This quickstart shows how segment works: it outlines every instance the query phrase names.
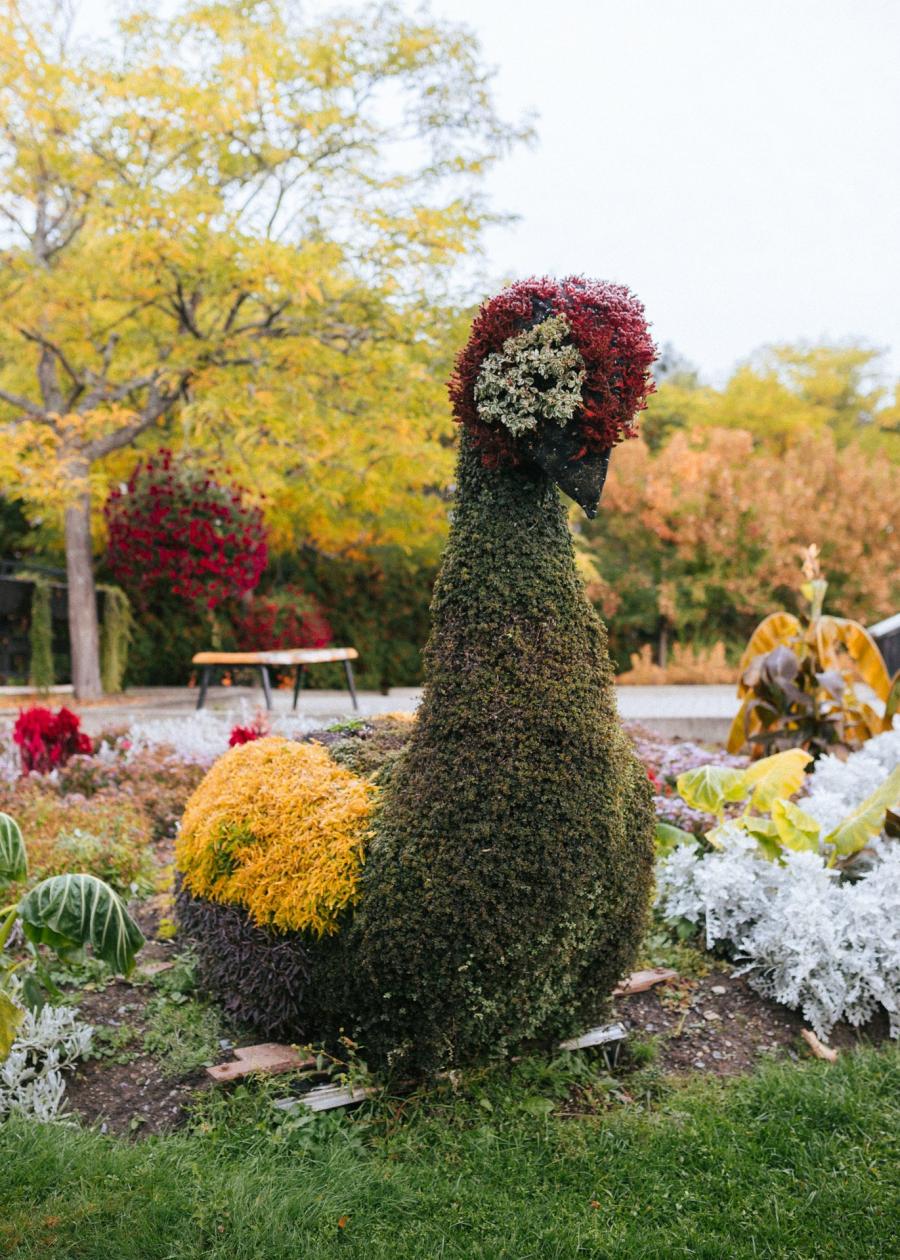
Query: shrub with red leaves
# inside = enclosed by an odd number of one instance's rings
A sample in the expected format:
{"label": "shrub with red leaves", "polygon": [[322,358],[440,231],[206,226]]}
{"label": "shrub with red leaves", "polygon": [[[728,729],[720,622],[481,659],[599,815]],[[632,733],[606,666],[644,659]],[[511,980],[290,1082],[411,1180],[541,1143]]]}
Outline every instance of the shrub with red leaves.
{"label": "shrub with red leaves", "polygon": [[13,729],[13,740],[19,748],[23,775],[31,772],[46,773],[63,766],[75,755],[90,755],[93,751],[93,745],[89,736],[80,730],[80,720],[77,715],[65,707],[56,712],[40,705],[21,711]]}
{"label": "shrub with red leaves", "polygon": [[266,531],[260,509],[246,502],[242,487],[218,483],[211,472],[202,473],[178,464],[170,451],[163,450],[139,463],[124,489],[113,490],[104,508],[108,531],[108,561],[117,581],[143,606],[174,595],[188,603],[213,609],[225,600],[247,594],[256,588],[267,563]]}
{"label": "shrub with red leaves", "polygon": [[449,389],[455,419],[471,433],[486,465],[517,464],[523,459],[514,437],[500,426],[487,423],[480,417],[475,400],[475,386],[485,357],[502,350],[505,341],[555,315],[563,314],[569,322],[571,341],[579,350],[585,366],[581,409],[573,422],[588,454],[603,451],[636,434],[636,417],[654,388],[649,372],[656,353],[640,301],[624,286],[574,276],[559,281],[549,278],[533,278],[515,283],[482,305],[473,323],[470,339],[459,355]]}
{"label": "shrub with red leaves", "polygon": [[256,596],[248,607],[239,607],[232,612],[231,621],[238,649],[243,651],[326,647],[333,641],[332,628],[318,604],[310,595],[298,588],[288,586],[278,592],[265,596]]}

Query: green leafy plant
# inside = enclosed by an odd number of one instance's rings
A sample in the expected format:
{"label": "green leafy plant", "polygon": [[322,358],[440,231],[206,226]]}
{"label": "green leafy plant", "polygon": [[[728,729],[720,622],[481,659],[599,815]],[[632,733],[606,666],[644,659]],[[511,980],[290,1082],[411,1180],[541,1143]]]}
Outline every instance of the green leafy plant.
{"label": "green leafy plant", "polygon": [[[738,694],[742,704],[732,724],[727,745],[729,753],[748,747],[757,754],[793,747],[808,749],[815,757],[833,748],[854,748],[890,727],[900,690],[894,697],[884,661],[876,643],[860,623],[847,619],[822,613],[827,584],[819,565],[818,548],[813,544],[806,551],[803,569],[806,580],[800,589],[810,608],[805,624],[791,612],[776,612],[765,618],[754,632],[741,658]],[[885,707],[879,712],[867,692],[872,692]]]}
{"label": "green leafy plant", "polygon": [[[713,848],[721,848],[729,828],[738,827],[755,840],[764,856],[778,861],[786,850],[825,853],[830,866],[845,863],[858,855],[872,838],[891,825],[892,812],[900,805],[900,766],[890,773],[882,784],[827,833],[823,831],[818,821],[790,798],[803,786],[812,756],[800,749],[793,749],[758,760],[743,771],[725,767],[703,766],[683,773],[677,780],[677,791],[688,805],[716,815],[718,825],[705,833],[705,839]],[[658,828],[658,845],[663,852],[669,852],[676,842],[696,843],[695,835],[663,823]],[[729,806],[744,805],[743,811],[729,817]]]}
{"label": "green leafy plant", "polygon": [[47,692],[55,682],[52,643],[51,592],[50,583],[43,577],[35,576],[32,596],[29,634],[30,654],[29,682],[38,692]]}
{"label": "green leafy plant", "polygon": [[[28,987],[22,985],[18,973],[30,963],[37,965],[39,946],[46,945],[63,957],[90,945],[95,956],[120,974],[128,974],[144,941],[142,933],[115,892],[101,880],[87,874],[67,874],[50,877],[30,889],[22,898],[0,909],[0,1062],[8,1055],[25,1012],[18,997],[22,988],[29,995]],[[28,872],[27,854],[21,830],[13,818],[0,813],[0,887],[25,882]],[[4,951],[16,924],[20,927],[29,953],[22,959],[13,959]]]}
{"label": "green leafy plant", "polygon": [[221,1019],[215,1008],[177,992],[173,993],[161,993],[150,1002],[147,1009],[148,1022],[143,1041],[143,1050],[158,1057],[161,1074],[169,1078],[181,1078],[215,1062],[222,1055],[219,1043],[222,1033]]}
{"label": "green leafy plant", "polygon": [[100,668],[104,693],[112,694],[121,692],[128,662],[128,656],[133,630],[133,618],[130,601],[122,588],[112,585],[98,585],[97,590],[103,594],[103,618],[100,630]]}

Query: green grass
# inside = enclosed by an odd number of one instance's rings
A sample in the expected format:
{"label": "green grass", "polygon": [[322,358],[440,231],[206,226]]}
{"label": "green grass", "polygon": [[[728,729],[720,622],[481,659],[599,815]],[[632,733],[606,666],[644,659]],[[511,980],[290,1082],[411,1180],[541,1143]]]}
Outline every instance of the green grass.
{"label": "green grass", "polygon": [[150,1002],[147,1009],[147,1028],[143,1041],[143,1050],[157,1057],[163,1075],[176,1079],[188,1075],[201,1067],[217,1062],[221,1055],[219,1040],[222,1035],[222,1022],[216,1008],[188,999],[178,1003],[162,993]]}
{"label": "green grass", "polygon": [[[270,1090],[251,1087],[210,1098],[189,1132],[132,1144],[77,1129],[12,1120],[0,1129],[0,1253],[28,1260],[188,1260],[329,1260],[333,1258],[568,1260],[575,1257],[725,1260],[765,1257],[817,1260],[889,1257],[900,1234],[900,1051],[894,1047],[842,1056],[838,1064],[768,1065],[751,1077],[726,1086],[704,1083],[670,1091],[651,1109],[617,1105],[597,1117],[563,1119],[549,1114],[547,1099],[559,1098],[568,1084],[562,1068],[531,1059],[513,1069],[470,1076],[457,1096],[448,1085],[400,1110],[382,1102],[367,1115],[273,1121]],[[586,1080],[587,1061],[573,1056],[572,1074]]]}

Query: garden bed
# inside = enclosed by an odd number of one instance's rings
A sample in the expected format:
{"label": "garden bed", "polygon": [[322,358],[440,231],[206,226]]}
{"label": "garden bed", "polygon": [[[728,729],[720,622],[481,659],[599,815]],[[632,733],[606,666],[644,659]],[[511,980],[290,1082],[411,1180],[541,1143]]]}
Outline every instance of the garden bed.
{"label": "garden bed", "polygon": [[[78,758],[54,777],[6,782],[3,808],[15,811],[16,801],[48,825],[68,799],[74,811],[132,810],[143,801],[150,806],[146,825],[155,837],[149,850],[156,875],[131,907],[147,938],[134,979],[112,979],[91,968],[63,973],[61,981],[83,1020],[95,1027],[93,1052],[68,1079],[66,1109],[83,1124],[135,1138],[182,1128],[211,1087],[204,1067],[231,1057],[232,1049],[261,1039],[250,1030],[235,1027],[196,990],[185,956],[186,942],[175,935],[169,891],[146,896],[147,887],[165,888],[170,880],[175,822],[203,767],[220,754],[228,735],[222,721],[187,719],[178,749],[165,751],[158,740],[181,729],[177,723],[148,724],[136,731],[131,748],[121,732],[110,734],[99,758]],[[555,1103],[554,1112],[561,1116],[607,1109],[611,1102],[632,1103],[645,1092],[647,1071],[658,1085],[688,1078],[726,1078],[746,1074],[769,1059],[800,1060],[810,1055],[800,1035],[806,1025],[800,1015],[760,995],[720,957],[678,939],[677,932],[657,922],[644,945],[641,965],[674,967],[679,978],[645,992],[616,999],[609,1016],[624,1022],[629,1036],[617,1049],[589,1053],[603,1088],[585,1087],[576,1069],[569,1092]],[[667,740],[637,726],[629,729],[654,785],[658,815],[698,830],[713,820],[688,808],[672,790],[671,783],[683,767],[707,760],[723,763],[722,749]],[[364,774],[385,765],[400,752],[411,726],[407,718],[354,723],[311,734],[334,749],[343,763]],[[888,1022],[881,1012],[861,1030],[840,1023],[829,1040],[840,1051],[885,1040]],[[550,1062],[559,1055],[550,1047],[534,1051],[534,1063]],[[297,724],[296,737],[309,738],[309,724]]]}
{"label": "garden bed", "polygon": [[[190,978],[166,982],[178,964],[180,943],[154,937],[162,906],[145,904],[136,913],[148,941],[141,955],[141,973],[133,983],[119,979],[82,989],[77,999],[81,1017],[95,1027],[96,1056],[82,1062],[67,1083],[68,1111],[83,1124],[106,1132],[139,1138],[172,1131],[184,1126],[204,1093],[213,1087],[204,1066],[231,1058],[233,1047],[252,1044],[259,1038],[231,1026],[193,990]],[[602,1086],[597,1089],[575,1082],[553,1110],[559,1116],[605,1111],[611,1104],[640,1102],[646,1090],[645,1072],[650,1068],[654,1086],[673,1085],[687,1078],[728,1078],[751,1072],[763,1062],[797,1060],[810,1057],[800,1033],[805,1026],[800,1016],[760,996],[727,965],[682,944],[667,948],[658,932],[650,940],[650,961],[681,962],[684,973],[678,979],[614,1001],[609,1018],[621,1020],[629,1034],[624,1042],[589,1054]],[[830,1043],[841,1051],[882,1043],[887,1036],[887,1021],[880,1017],[861,1030],[843,1024],[834,1030]],[[166,990],[172,1010],[183,1013],[167,1049],[149,1054],[143,1048],[155,1008],[166,1007]],[[535,1063],[560,1059],[551,1047],[533,1054]],[[290,1076],[278,1082],[288,1088]]]}

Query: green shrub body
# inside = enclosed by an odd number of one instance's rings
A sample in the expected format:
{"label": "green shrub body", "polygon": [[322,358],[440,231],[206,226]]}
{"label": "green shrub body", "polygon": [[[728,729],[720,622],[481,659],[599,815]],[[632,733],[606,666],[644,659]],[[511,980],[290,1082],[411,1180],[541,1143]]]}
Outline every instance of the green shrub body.
{"label": "green shrub body", "polygon": [[595,1018],[637,951],[651,891],[653,816],[649,783],[618,721],[604,628],[582,593],[563,507],[556,488],[536,470],[486,468],[463,434],[454,522],[432,606],[432,632],[425,655],[426,689],[416,728],[385,789],[362,879],[362,893],[346,943],[359,981],[355,1000],[357,1029],[369,1054],[425,1071],[498,1052],[526,1038],[560,1034]]}

